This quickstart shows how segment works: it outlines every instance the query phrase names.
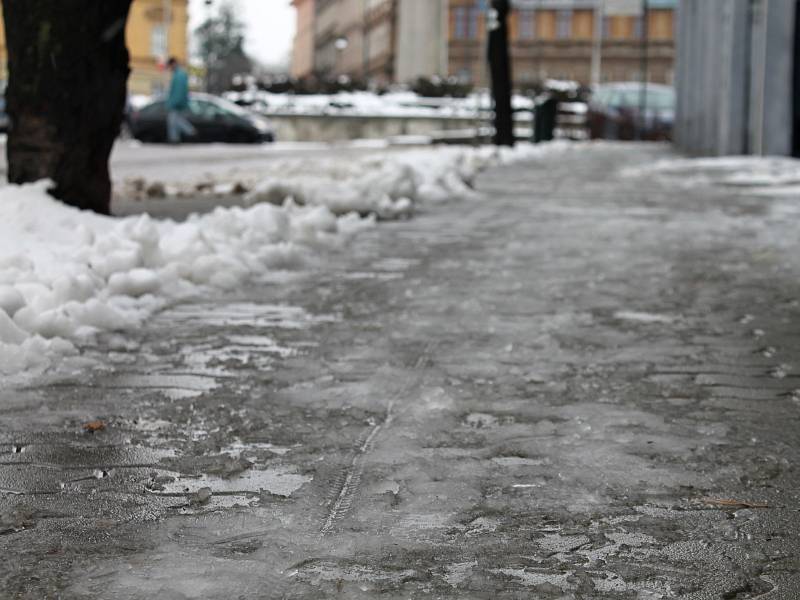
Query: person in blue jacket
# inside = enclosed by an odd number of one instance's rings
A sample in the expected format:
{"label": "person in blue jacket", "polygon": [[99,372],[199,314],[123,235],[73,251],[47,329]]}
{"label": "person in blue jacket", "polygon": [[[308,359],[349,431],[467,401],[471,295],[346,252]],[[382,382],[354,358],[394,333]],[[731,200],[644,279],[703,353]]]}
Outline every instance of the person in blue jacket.
{"label": "person in blue jacket", "polygon": [[183,135],[190,136],[195,135],[196,131],[184,114],[189,110],[189,85],[188,74],[180,65],[176,58],[172,57],[168,62],[168,67],[172,72],[172,76],[169,91],[166,102],[167,110],[167,137],[169,142],[175,144],[180,143]]}

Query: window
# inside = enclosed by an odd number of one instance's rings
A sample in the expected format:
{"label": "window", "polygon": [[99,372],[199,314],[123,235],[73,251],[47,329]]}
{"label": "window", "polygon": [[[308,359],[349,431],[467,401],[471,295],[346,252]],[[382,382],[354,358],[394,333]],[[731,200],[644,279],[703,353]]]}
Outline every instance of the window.
{"label": "window", "polygon": [[468,11],[466,7],[459,6],[454,9],[454,34],[456,39],[465,39],[467,36],[467,27]]}
{"label": "window", "polygon": [[167,57],[168,51],[168,39],[167,26],[161,22],[153,25],[151,32],[151,56],[158,57],[164,59]]}
{"label": "window", "polygon": [[480,9],[476,7],[469,8],[468,39],[476,39],[478,36],[478,25],[480,13]]}
{"label": "window", "polygon": [[643,39],[644,35],[644,21],[642,16],[634,18],[634,38],[638,40]]}
{"label": "window", "polygon": [[454,9],[454,35],[455,39],[477,39],[478,35],[478,26],[480,14],[480,9],[476,7],[469,7],[459,6]]}
{"label": "window", "polygon": [[567,39],[571,37],[572,21],[572,10],[558,10],[556,16],[556,35],[557,39]]}
{"label": "window", "polygon": [[612,17],[604,16],[603,19],[603,39],[612,39]]}
{"label": "window", "polygon": [[139,111],[140,116],[144,118],[155,118],[162,117],[166,114],[166,109],[165,102],[161,101],[158,101],[153,103],[146,106]]}
{"label": "window", "polygon": [[536,36],[535,27],[536,29],[535,11],[530,9],[524,9],[519,12],[519,39],[534,39]]}

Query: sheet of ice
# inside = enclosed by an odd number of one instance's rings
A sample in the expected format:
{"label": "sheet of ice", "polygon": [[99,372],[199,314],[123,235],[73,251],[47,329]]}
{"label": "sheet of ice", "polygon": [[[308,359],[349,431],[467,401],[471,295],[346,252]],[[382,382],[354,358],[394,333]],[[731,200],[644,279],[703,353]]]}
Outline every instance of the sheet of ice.
{"label": "sheet of ice", "polygon": [[668,324],[676,321],[676,317],[671,315],[653,313],[627,310],[614,312],[614,317],[619,320],[637,322],[647,324]]}
{"label": "sheet of ice", "polygon": [[680,177],[690,184],[699,183],[708,183],[724,185],[732,187],[752,188],[777,186],[786,187],[800,186],[800,160],[783,157],[731,156],[723,157],[684,159],[685,158],[661,160],[649,166],[631,168],[622,172],[625,176],[641,176],[652,175],[668,177]]}

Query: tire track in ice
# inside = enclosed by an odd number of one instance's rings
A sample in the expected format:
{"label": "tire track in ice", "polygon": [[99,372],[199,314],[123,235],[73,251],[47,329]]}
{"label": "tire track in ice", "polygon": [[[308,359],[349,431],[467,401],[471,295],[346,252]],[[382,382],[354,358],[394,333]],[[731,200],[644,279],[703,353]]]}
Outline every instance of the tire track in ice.
{"label": "tire track in ice", "polygon": [[379,433],[390,425],[393,418],[392,405],[390,402],[383,420],[375,425],[363,435],[355,446],[350,462],[337,478],[334,488],[339,493],[335,493],[325,520],[320,530],[319,537],[324,537],[334,528],[335,524],[346,516],[352,506],[353,500],[359,488],[364,468],[365,458],[372,448]]}
{"label": "tire track in ice", "polygon": [[[328,504],[329,508],[319,533],[320,539],[330,533],[338,522],[344,518],[352,507],[353,501],[359,489],[366,459],[380,433],[389,427],[394,417],[393,408],[394,402],[390,401],[388,405],[384,419],[375,425],[361,436],[355,445],[353,453],[349,462],[336,479],[331,497]],[[431,357],[435,344],[432,342],[427,344],[420,353],[411,367],[411,371],[419,371],[431,365]],[[412,380],[401,389],[399,395],[406,395],[417,382]]]}

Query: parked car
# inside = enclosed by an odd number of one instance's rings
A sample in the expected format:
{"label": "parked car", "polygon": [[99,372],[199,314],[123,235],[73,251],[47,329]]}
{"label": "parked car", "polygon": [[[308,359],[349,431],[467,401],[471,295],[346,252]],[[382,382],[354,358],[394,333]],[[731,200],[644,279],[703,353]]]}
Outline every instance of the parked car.
{"label": "parked car", "polygon": [[[191,95],[187,117],[196,130],[197,134],[184,141],[200,143],[220,142],[229,143],[253,143],[272,142],[275,138],[274,131],[267,119],[244,109],[224,99],[210,95],[197,93]],[[129,125],[132,136],[143,142],[167,142],[166,117],[166,106],[164,100],[158,100],[132,112]]]}
{"label": "parked car", "polygon": [[675,93],[672,87],[656,84],[648,84],[646,88],[646,107],[643,120],[641,114],[642,84],[635,82],[624,82],[601,85],[594,91],[589,102],[588,117],[589,132],[592,139],[607,139],[630,140],[637,139],[637,131],[643,125],[641,139],[650,140],[671,140],[674,122],[675,104]]}

